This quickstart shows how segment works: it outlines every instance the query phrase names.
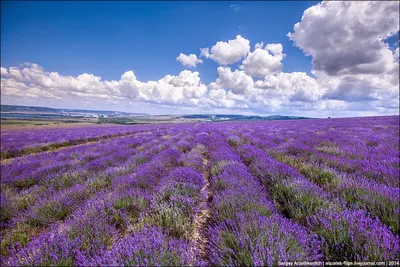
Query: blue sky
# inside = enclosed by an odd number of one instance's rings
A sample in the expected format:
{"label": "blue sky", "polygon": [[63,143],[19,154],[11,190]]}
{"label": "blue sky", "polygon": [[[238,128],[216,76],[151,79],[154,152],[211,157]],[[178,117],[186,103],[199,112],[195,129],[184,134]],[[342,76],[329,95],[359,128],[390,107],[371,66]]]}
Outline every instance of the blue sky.
{"label": "blue sky", "polygon": [[[283,43],[285,53],[290,54],[284,61],[284,71],[311,71],[311,59],[306,57],[298,48],[293,47],[286,35],[300,18],[304,10],[317,2],[291,2],[287,6],[282,2],[219,2],[215,3],[205,2],[153,2],[149,3],[137,2],[38,2],[2,2],[2,27],[1,58],[3,67],[15,66],[23,62],[35,62],[50,71],[56,71],[65,75],[77,76],[82,73],[93,73],[109,80],[119,78],[123,72],[133,69],[139,79],[146,80],[158,79],[169,73],[177,73],[185,68],[175,59],[179,53],[197,53],[200,47],[206,47],[220,40],[229,40],[239,34],[255,42]],[[200,77],[205,81],[210,82],[218,77],[216,70],[218,64],[213,62],[199,66]],[[232,5],[236,5],[240,8],[237,12]]]}
{"label": "blue sky", "polygon": [[[179,54],[196,54],[200,59],[200,48],[212,47],[218,42],[227,42],[239,35],[249,41],[252,53],[256,43],[273,44],[281,44],[285,55],[281,61],[280,72],[285,73],[305,72],[308,78],[315,79],[312,60],[318,61],[320,54],[300,43],[306,43],[301,35],[292,40],[286,35],[294,30],[294,25],[301,21],[304,11],[320,2],[314,1],[268,2],[116,2],[7,2],[1,1],[1,68],[19,67],[24,62],[34,63],[42,67],[45,73],[56,72],[60,75],[76,77],[85,73],[101,77],[102,81],[120,80],[122,74],[132,70],[136,79],[143,82],[156,81],[167,75],[177,75],[184,70],[197,71],[202,83],[208,86],[222,75],[216,70],[221,64],[215,60],[202,57],[203,62],[194,68],[189,68],[176,60]],[[258,100],[249,104],[230,96],[236,104],[212,104],[209,112],[217,111],[235,113],[294,113],[296,109],[287,110],[281,108],[291,104],[281,100],[279,108],[271,108],[271,104]],[[195,100],[191,102],[141,98],[136,93],[123,96],[148,108],[151,113],[163,112],[184,113],[200,110]],[[7,103],[24,103],[53,105],[57,102],[47,100],[37,102],[38,98],[21,97],[21,93],[7,93]],[[123,105],[109,103],[110,108],[132,109],[132,105],[125,101]],[[77,107],[83,102],[88,103],[88,99],[76,101],[72,98],[64,104]],[[333,98],[324,100],[348,101],[354,110],[354,101],[335,95]],[[241,60],[224,66],[240,71]],[[391,40],[391,50],[394,55],[398,38],[396,34]],[[232,89],[221,83],[223,88],[227,94]],[[92,108],[100,108],[101,104],[88,104]],[[335,12],[335,7],[325,7],[331,12]],[[31,81],[23,80],[22,84],[29,85]],[[242,97],[252,98],[243,91]],[[256,78],[252,76],[254,83],[261,77]],[[174,106],[174,110],[168,110],[170,105]],[[373,107],[372,112],[381,112]],[[314,30],[306,29],[312,35]],[[183,108],[176,108],[177,102]],[[305,113],[312,113],[309,108]],[[210,87],[205,94],[209,94]]]}

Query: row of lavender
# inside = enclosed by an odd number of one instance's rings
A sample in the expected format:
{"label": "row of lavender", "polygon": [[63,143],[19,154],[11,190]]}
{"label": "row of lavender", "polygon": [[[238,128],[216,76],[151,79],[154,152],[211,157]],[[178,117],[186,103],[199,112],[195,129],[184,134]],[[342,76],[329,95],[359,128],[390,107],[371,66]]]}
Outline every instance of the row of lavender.
{"label": "row of lavender", "polygon": [[[2,164],[1,225],[2,248],[1,263],[5,265],[80,265],[84,266],[159,265],[276,265],[280,261],[365,260],[399,260],[398,220],[399,216],[399,187],[394,181],[396,146],[398,139],[398,118],[377,118],[284,122],[197,124],[176,125],[151,132],[138,132],[124,137],[106,140],[47,153],[25,156]],[[364,153],[361,165],[353,172],[341,167],[346,157]],[[368,176],[364,160],[374,164],[379,158],[387,168],[380,175]],[[205,208],[210,216],[204,230],[197,222]],[[327,144],[344,153],[333,155],[320,147]],[[201,229],[208,234],[203,236],[205,247],[198,246],[197,238]],[[212,197],[208,199],[204,191],[207,181]],[[355,142],[341,137],[353,135],[357,135]],[[374,145],[369,144],[375,134]],[[337,166],[328,165],[335,160]]]}
{"label": "row of lavender", "polygon": [[310,232],[304,227],[282,216],[273,203],[269,194],[241,161],[240,155],[234,151],[222,134],[215,132],[210,136],[210,157],[212,164],[211,174],[212,178],[211,182],[214,195],[212,207],[212,218],[209,226],[210,240],[208,249],[209,259],[211,263],[219,265],[250,266],[248,265],[267,266],[277,265],[279,261],[315,261],[322,260],[321,241],[316,234]]}
{"label": "row of lavender", "polygon": [[146,131],[152,131],[167,127],[169,125],[136,125],[132,126],[101,125],[97,126],[85,126],[60,128],[19,130],[13,129],[1,129],[1,143],[0,150],[2,159],[12,158],[28,154],[37,153],[53,149],[75,145],[93,141],[136,133]]}

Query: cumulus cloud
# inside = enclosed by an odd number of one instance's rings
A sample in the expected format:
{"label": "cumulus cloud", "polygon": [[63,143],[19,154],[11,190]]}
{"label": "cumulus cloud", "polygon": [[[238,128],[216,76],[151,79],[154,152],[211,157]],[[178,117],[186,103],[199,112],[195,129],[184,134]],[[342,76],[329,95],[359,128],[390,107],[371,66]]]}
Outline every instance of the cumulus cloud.
{"label": "cumulus cloud", "polygon": [[1,67],[1,74],[2,78],[3,76],[7,76],[8,72],[6,68]]}
{"label": "cumulus cloud", "polygon": [[209,58],[213,60],[222,65],[226,65],[234,63],[240,60],[248,54],[250,50],[250,41],[244,38],[237,34],[236,38],[227,42],[220,41],[215,44],[211,49],[207,48],[201,48],[201,56],[204,56],[205,58]]}
{"label": "cumulus cloud", "polygon": [[262,80],[256,82],[255,87],[264,91],[263,95],[264,97],[275,98],[279,97],[286,100],[285,102],[289,101],[312,102],[317,100],[321,98],[325,92],[325,89],[319,85],[315,79],[309,76],[303,72],[295,72],[291,73],[280,73],[277,75],[268,75]]}
{"label": "cumulus cloud", "polygon": [[[20,103],[55,103],[79,103],[83,106],[90,103],[112,104],[118,108],[132,105],[138,108],[143,102],[165,108],[174,107],[189,108],[191,112],[208,110],[208,112],[231,111],[235,113],[244,113],[248,110],[257,113],[273,113],[292,114],[299,112],[306,114],[317,111],[326,114],[335,110],[339,112],[362,110],[364,109],[360,103],[364,103],[368,108],[369,112],[387,112],[398,107],[397,92],[394,87],[390,90],[387,89],[391,79],[381,80],[373,80],[371,75],[369,83],[379,89],[371,89],[370,93],[366,95],[362,90],[352,92],[343,97],[343,93],[346,89],[342,79],[330,79],[329,76],[314,78],[302,72],[270,74],[261,79],[256,81],[242,70],[233,70],[227,67],[218,67],[217,71],[219,75],[215,81],[207,85],[202,82],[198,72],[185,70],[176,75],[167,75],[156,81],[140,81],[132,70],[122,74],[119,80],[106,81],[97,76],[85,73],[74,77],[61,75],[56,72],[46,72],[42,67],[35,64],[26,64],[22,67],[12,67],[8,69],[3,68],[1,81],[2,99],[19,99]],[[358,82],[349,78],[345,81],[349,83]],[[361,81],[368,79],[362,76]]]}
{"label": "cumulus cloud", "polygon": [[202,97],[207,91],[207,86],[200,81],[199,73],[186,70],[184,70],[177,76],[168,75],[157,81],[140,82],[136,78],[132,71],[126,73],[121,76],[121,85],[120,90],[123,96],[141,99],[141,100],[158,103],[169,104],[187,104],[194,101],[198,98]]}
{"label": "cumulus cloud", "polygon": [[218,70],[219,78],[217,79],[217,83],[221,85],[223,87],[229,89],[231,89],[233,93],[237,94],[241,94],[246,92],[247,91],[252,87],[254,83],[253,79],[249,76],[243,71],[236,70],[232,72],[230,68],[218,67],[217,72]]}
{"label": "cumulus cloud", "polygon": [[209,99],[207,102],[211,105],[215,107],[219,107],[234,108],[236,104],[236,103],[233,99],[229,99],[226,92],[224,88],[222,87],[217,83],[214,82],[209,85],[210,89],[209,95]]}
{"label": "cumulus cloud", "polygon": [[324,1],[305,10],[300,22],[294,24],[294,32],[288,34],[289,38],[294,41],[295,45],[300,48],[308,55],[312,56],[312,61],[314,70],[326,72],[330,75],[351,74],[362,74],[383,73],[391,69],[393,64],[393,58],[392,53],[384,42],[385,39],[395,34],[399,31],[399,5],[397,1],[339,1]]}
{"label": "cumulus cloud", "polygon": [[22,68],[16,67],[12,67],[8,70],[2,67],[2,77],[1,81],[2,95],[9,96],[29,98],[42,98],[63,99],[63,100],[80,98],[95,101],[99,99],[110,101],[114,101],[120,98],[129,98],[154,103],[187,105],[195,102],[195,99],[203,96],[207,91],[207,86],[200,81],[199,73],[186,70],[182,71],[178,76],[167,75],[158,81],[152,81],[142,82],[137,79],[133,71],[128,71],[124,73],[118,81],[104,81],[99,77],[92,74],[85,73],[76,77],[68,76],[63,76],[55,72],[46,72],[40,65],[27,63]]}
{"label": "cumulus cloud", "polygon": [[115,95],[118,91],[113,82],[105,82],[101,81],[101,77],[96,76],[92,74],[82,74],[76,77],[66,76],[59,75],[57,72],[47,72],[39,65],[32,63],[25,63],[19,67],[10,67],[6,76],[1,80],[2,84],[2,93],[8,94],[10,89],[9,83],[23,85],[21,89],[28,88],[30,93],[34,91],[38,93],[40,92],[46,95],[50,95],[64,97],[66,94],[79,96],[82,95],[92,95],[95,97],[103,97],[109,95]]}
{"label": "cumulus cloud", "polygon": [[190,67],[196,67],[197,64],[200,64],[204,61],[200,59],[194,54],[186,55],[187,54],[180,53],[180,55],[175,59],[178,61],[181,63],[182,63],[182,65]]}
{"label": "cumulus cloud", "polygon": [[282,64],[281,62],[284,56],[283,52],[283,48],[281,44],[267,44],[263,50],[263,43],[256,43],[254,52],[250,52],[242,63],[241,69],[245,70],[246,74],[255,77],[263,77],[270,74],[275,74],[281,72],[282,68]]}
{"label": "cumulus cloud", "polygon": [[260,80],[254,82],[253,78],[241,70],[236,70],[232,71],[231,68],[219,66],[217,70],[219,75],[215,82],[210,83],[208,86],[209,91],[207,103],[213,106],[221,106],[231,108],[247,108],[251,110],[258,110],[263,113],[285,111],[290,107],[298,110],[305,106],[312,107],[316,106],[321,101],[327,101],[322,98],[326,92],[326,87],[321,86],[315,79],[302,72],[270,74],[265,76],[264,79]]}
{"label": "cumulus cloud", "polygon": [[313,72],[320,87],[325,88],[326,92],[322,96],[322,101],[339,101],[346,103],[346,109],[360,109],[362,105],[367,109],[382,112],[385,108],[389,109],[398,108],[399,90],[399,78],[398,47],[393,53],[385,42],[386,39],[398,33],[399,29],[399,5],[396,1],[352,2],[341,2],[327,1],[313,6],[304,11],[301,21],[295,24],[293,33],[288,34],[289,38],[307,55],[312,56]]}
{"label": "cumulus cloud", "polygon": [[264,43],[262,42],[258,43],[256,43],[254,47],[254,49],[261,48],[262,49],[264,45]]}
{"label": "cumulus cloud", "polygon": [[333,77],[322,74],[318,74],[318,81],[321,86],[325,85],[328,89],[323,97],[326,99],[331,99],[342,100],[350,102],[362,102],[379,100],[380,101],[391,101],[391,99],[398,99],[399,95],[399,90],[398,88],[399,84],[398,67],[397,69],[397,73],[391,72],[385,74],[377,75],[366,74],[358,75],[345,75],[338,77]]}
{"label": "cumulus cloud", "polygon": [[328,92],[325,96],[326,98],[330,99],[345,100],[351,102],[360,102],[367,101],[378,100],[374,94],[374,90],[367,81],[351,76],[347,76],[341,80],[337,88]]}

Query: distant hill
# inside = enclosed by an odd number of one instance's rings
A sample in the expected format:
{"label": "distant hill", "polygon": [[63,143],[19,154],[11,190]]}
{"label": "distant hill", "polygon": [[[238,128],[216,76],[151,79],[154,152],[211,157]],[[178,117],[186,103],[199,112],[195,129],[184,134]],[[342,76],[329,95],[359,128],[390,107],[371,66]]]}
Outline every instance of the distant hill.
{"label": "distant hill", "polygon": [[143,123],[143,119],[147,122],[172,121],[178,122],[185,121],[227,121],[258,121],[262,120],[266,121],[277,120],[288,120],[311,119],[306,117],[276,115],[266,116],[256,116],[227,114],[200,114],[178,115],[150,115],[143,113],[134,113],[115,111],[92,110],[78,109],[60,109],[44,107],[23,106],[11,105],[1,105],[1,118],[57,118],[76,117],[85,118],[99,118],[99,121],[107,123]]}
{"label": "distant hill", "polygon": [[44,107],[23,106],[11,105],[1,105],[1,113],[6,113],[11,114],[9,113],[30,114],[49,114],[61,116],[70,116],[82,114],[90,114],[98,116],[133,116],[148,115],[144,113],[132,113],[116,111],[91,110],[79,109],[60,109]]}
{"label": "distant hill", "polygon": [[243,115],[221,114],[194,114],[192,115],[184,115],[180,116],[183,118],[190,119],[203,119],[214,121],[241,121],[262,120],[268,120],[266,121],[275,120],[290,120],[309,119],[313,119],[311,118],[306,117],[290,116],[274,115],[268,116],[253,116]]}

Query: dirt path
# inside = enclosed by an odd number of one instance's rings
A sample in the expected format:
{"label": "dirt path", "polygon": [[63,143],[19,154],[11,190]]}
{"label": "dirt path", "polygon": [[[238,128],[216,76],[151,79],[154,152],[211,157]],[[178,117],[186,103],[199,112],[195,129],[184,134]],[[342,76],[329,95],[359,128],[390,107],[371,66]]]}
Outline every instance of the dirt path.
{"label": "dirt path", "polygon": [[[209,241],[208,227],[209,221],[211,217],[210,203],[212,202],[213,197],[212,192],[210,186],[210,175],[209,168],[206,169],[208,170],[204,172],[203,175],[205,183],[201,191],[205,194],[206,198],[204,200],[200,205],[200,212],[196,214],[195,221],[195,231],[193,236],[194,242],[195,240],[194,252],[200,252],[194,254],[199,257],[192,260],[191,266],[196,266],[199,261],[205,262],[209,262],[207,250],[207,246]],[[208,160],[204,159],[205,165],[208,165]]]}

